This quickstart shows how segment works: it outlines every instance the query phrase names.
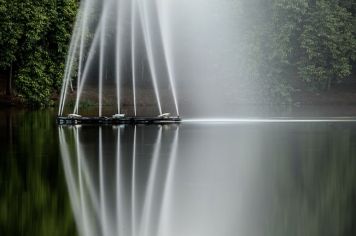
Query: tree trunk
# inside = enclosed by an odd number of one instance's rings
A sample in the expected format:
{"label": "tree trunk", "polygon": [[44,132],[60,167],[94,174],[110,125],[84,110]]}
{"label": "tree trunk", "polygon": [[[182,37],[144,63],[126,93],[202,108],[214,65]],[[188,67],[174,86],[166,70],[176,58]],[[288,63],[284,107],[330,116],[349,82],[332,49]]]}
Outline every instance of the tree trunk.
{"label": "tree trunk", "polygon": [[12,94],[12,84],[13,72],[13,68],[11,63],[9,75],[7,79],[6,94],[6,95],[11,96]]}

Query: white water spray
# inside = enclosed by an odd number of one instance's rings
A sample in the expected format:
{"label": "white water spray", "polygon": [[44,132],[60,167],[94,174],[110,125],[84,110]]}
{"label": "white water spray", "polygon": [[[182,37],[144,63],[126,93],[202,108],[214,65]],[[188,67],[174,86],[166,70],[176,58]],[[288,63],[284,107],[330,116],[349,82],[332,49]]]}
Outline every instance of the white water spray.
{"label": "white water spray", "polygon": [[[74,103],[73,113],[78,114],[82,103],[89,101],[96,103],[95,97],[98,105],[97,116],[104,116],[103,106],[107,104],[118,110],[109,115],[122,112],[122,104],[131,99],[134,108],[132,116],[137,116],[138,111],[143,111],[143,107],[137,104],[155,104],[159,114],[163,114],[163,109],[173,112],[168,104],[174,104],[175,113],[179,116],[178,102],[174,78],[172,60],[167,57],[172,57],[168,40],[168,25],[163,22],[167,17],[161,17],[162,8],[157,6],[156,1],[128,0],[117,1],[113,0],[102,1],[96,0],[87,0],[82,2],[73,34],[66,65],[58,115],[64,115],[68,112],[69,100]],[[148,92],[154,94],[155,101],[142,100],[138,101],[138,94],[142,93],[143,89],[138,89],[137,76],[140,72],[137,64],[139,57],[149,69],[140,82],[148,88],[152,86],[153,90]],[[67,92],[72,83],[73,77],[76,82],[76,90],[75,97],[71,97]],[[132,84],[132,94],[131,98],[122,91],[127,84]],[[172,95],[167,97],[166,86],[167,81]],[[150,115],[158,115],[152,110]],[[112,97],[116,97],[115,101]],[[172,97],[172,101],[168,100]]]}

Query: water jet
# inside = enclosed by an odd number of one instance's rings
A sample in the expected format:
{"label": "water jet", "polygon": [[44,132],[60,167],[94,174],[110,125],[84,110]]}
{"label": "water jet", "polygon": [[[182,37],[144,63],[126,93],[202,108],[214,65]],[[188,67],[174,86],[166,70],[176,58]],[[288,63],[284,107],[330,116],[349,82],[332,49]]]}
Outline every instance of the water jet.
{"label": "water jet", "polygon": [[[172,72],[172,55],[167,44],[169,40],[166,18],[161,16],[162,12],[162,2],[158,1],[125,0],[121,1],[111,0],[106,1],[94,0],[81,1],[81,6],[77,17],[69,50],[64,76],[57,120],[59,124],[73,124],[82,123],[99,124],[154,123],[167,123],[180,121],[178,109],[175,81],[175,76]],[[96,111],[93,117],[82,117],[76,114],[82,113],[79,104],[84,100],[89,100],[97,104]],[[123,108],[127,103],[134,108],[129,112],[132,117],[127,117],[119,112],[131,108]],[[76,94],[70,99],[68,91],[75,83]],[[149,113],[144,109],[148,105],[153,105]],[[71,100],[75,105],[73,110],[68,104]],[[146,95],[147,93],[150,99],[143,99]],[[162,110],[171,112],[163,114]],[[110,104],[110,112],[106,107]],[[72,113],[65,118],[66,113]],[[172,112],[176,117],[171,117]],[[161,114],[156,117],[157,113]]]}

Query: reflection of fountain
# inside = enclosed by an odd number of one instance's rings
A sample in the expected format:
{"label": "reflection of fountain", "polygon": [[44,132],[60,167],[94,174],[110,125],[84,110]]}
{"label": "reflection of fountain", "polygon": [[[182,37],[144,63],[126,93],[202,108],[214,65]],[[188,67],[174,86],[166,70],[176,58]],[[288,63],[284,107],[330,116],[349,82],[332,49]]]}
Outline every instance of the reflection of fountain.
{"label": "reflection of fountain", "polygon": [[[174,177],[178,139],[178,127],[150,126],[128,126],[94,127],[98,130],[94,135],[89,137],[90,141],[98,144],[88,146],[88,135],[93,133],[92,126],[90,132],[86,131],[89,127],[72,126],[68,128],[59,127],[60,142],[63,164],[74,215],[81,235],[166,235],[170,199],[172,195],[170,187]],[[168,150],[163,150],[161,143],[168,139],[171,143]],[[150,129],[156,137],[147,136],[143,129]],[[147,174],[141,173],[142,166],[150,165]],[[147,152],[152,153],[149,161],[147,158]],[[133,144],[130,148],[125,142],[129,142]],[[153,143],[147,148],[148,143],[153,139]],[[84,136],[87,142],[81,141]],[[116,151],[114,151],[111,145],[115,146]],[[69,145],[74,142],[75,146]]]}
{"label": "reflection of fountain", "polygon": [[[115,107],[117,113],[121,114],[123,99],[131,97],[130,102],[134,106],[130,114],[135,117],[142,112],[138,108],[138,99],[139,93],[136,89],[138,83],[144,81],[145,87],[152,88],[157,111],[161,116],[163,108],[179,116],[172,62],[167,31],[167,20],[164,12],[166,7],[164,1],[138,0],[110,0],[106,1],[94,0],[81,1],[81,5],[75,26],[68,56],[58,116],[63,115],[66,105],[69,88],[73,88],[72,81],[76,77],[76,95],[73,112],[79,115],[79,107],[83,99],[83,95],[91,83],[95,85],[95,94],[90,98],[98,103],[98,111],[96,115],[100,117],[104,115],[103,107],[105,100],[111,97],[110,106]],[[121,86],[127,86],[129,84],[132,91],[129,97]],[[147,67],[150,74],[139,77],[138,74],[144,73],[141,67]],[[162,90],[170,90],[164,97]],[[109,93],[115,90],[114,94]]]}

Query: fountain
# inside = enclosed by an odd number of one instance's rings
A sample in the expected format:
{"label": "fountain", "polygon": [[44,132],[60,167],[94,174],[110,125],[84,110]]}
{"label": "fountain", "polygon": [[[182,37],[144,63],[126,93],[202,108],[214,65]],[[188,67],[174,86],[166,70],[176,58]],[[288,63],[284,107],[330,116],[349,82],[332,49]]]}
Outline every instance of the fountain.
{"label": "fountain", "polygon": [[[81,4],[75,24],[67,60],[60,100],[57,123],[61,124],[137,124],[176,123],[180,121],[175,81],[170,53],[169,40],[166,30],[166,18],[163,14],[165,1],[141,0],[84,0]],[[82,114],[81,104],[88,100],[95,105],[96,111],[86,116]],[[150,105],[149,112],[142,111],[146,104]],[[71,96],[72,102],[68,101]],[[145,94],[140,94],[143,90]]]}
{"label": "fountain", "polygon": [[[304,182],[308,190],[311,183],[323,183],[334,179],[318,174],[320,160],[326,155],[332,171],[336,176],[335,163],[340,161],[339,153],[351,157],[354,152],[350,122],[356,121],[353,117],[297,117],[286,114],[275,117],[242,117],[244,108],[239,107],[238,98],[249,101],[258,95],[243,92],[256,88],[258,84],[249,70],[248,50],[242,28],[250,26],[239,27],[245,20],[244,1],[198,0],[83,0],[75,25],[67,61],[57,120],[61,158],[71,205],[79,235],[127,236],[232,235],[274,235],[298,232],[303,228],[315,234],[315,224],[324,233],[334,219],[325,211],[328,201],[320,207],[306,207],[309,197],[312,203],[323,194],[312,195],[299,184]],[[335,206],[348,206],[338,202],[335,196],[330,202],[331,210]],[[240,13],[234,16],[236,10],[229,10],[234,1]],[[180,125],[180,110],[185,117],[184,124]],[[86,102],[96,110],[85,111]],[[256,113],[248,108],[246,114]],[[180,43],[172,44],[172,38]],[[305,171],[304,164],[310,172]]]}

